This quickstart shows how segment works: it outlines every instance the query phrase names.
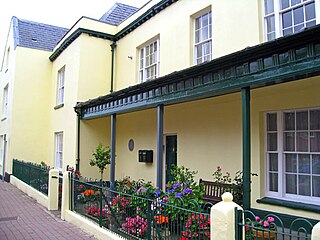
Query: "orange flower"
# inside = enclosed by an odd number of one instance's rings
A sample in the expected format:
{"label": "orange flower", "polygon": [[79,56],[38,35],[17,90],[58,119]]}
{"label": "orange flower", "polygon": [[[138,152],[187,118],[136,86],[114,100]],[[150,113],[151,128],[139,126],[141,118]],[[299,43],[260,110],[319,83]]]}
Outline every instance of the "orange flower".
{"label": "orange flower", "polygon": [[157,220],[157,224],[168,223],[168,217],[167,217],[160,215],[158,216],[154,216],[154,220],[155,218]]}
{"label": "orange flower", "polygon": [[84,191],[83,194],[87,197],[91,196],[89,195],[94,195],[94,190],[90,190],[88,189]]}

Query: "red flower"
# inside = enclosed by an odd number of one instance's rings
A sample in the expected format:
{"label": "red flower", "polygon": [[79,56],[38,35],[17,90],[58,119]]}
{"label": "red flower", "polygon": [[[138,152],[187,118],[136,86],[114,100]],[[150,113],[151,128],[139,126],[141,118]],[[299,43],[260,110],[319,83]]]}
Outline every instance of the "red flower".
{"label": "red flower", "polygon": [[249,226],[246,225],[245,227],[245,231],[249,231]]}
{"label": "red flower", "polygon": [[189,240],[189,239],[185,237],[181,237],[180,240]]}

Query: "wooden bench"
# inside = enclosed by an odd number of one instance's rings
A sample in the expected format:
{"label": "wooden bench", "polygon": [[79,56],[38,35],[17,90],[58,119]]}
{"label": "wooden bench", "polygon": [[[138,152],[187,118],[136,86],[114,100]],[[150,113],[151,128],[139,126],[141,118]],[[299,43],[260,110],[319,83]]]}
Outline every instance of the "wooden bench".
{"label": "wooden bench", "polygon": [[237,199],[238,196],[239,198],[239,193],[241,193],[241,186],[232,184],[218,183],[201,179],[200,178],[199,183],[204,185],[204,194],[202,198],[203,201],[208,202],[215,204],[221,201],[222,201],[222,194],[226,192],[231,192],[234,196],[234,200],[235,202],[239,202],[239,200],[242,202],[242,199]]}

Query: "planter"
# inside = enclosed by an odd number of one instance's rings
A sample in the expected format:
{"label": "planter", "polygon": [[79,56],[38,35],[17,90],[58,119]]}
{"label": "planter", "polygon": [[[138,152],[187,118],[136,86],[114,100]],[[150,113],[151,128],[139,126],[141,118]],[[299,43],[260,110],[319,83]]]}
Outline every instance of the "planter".
{"label": "planter", "polygon": [[254,239],[263,240],[263,239],[266,240],[270,240],[268,239],[272,240],[276,239],[276,234],[275,232],[271,232],[268,230],[275,231],[275,229],[266,229],[265,231],[256,229],[253,229],[252,231],[254,238]]}

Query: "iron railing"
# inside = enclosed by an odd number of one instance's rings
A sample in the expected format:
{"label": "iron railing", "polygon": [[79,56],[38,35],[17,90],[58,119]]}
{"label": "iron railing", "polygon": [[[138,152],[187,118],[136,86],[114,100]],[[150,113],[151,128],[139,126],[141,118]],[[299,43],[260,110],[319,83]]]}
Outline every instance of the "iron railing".
{"label": "iron railing", "polygon": [[50,168],[46,166],[41,165],[28,162],[21,161],[16,159],[13,159],[13,175],[17,178],[34,188],[39,191],[46,195],[48,195],[48,184],[49,172]]}
{"label": "iron railing", "polygon": [[205,240],[210,239],[210,207],[206,208],[204,205],[200,205],[196,202],[188,203],[187,206],[191,206],[192,210],[183,208],[187,205],[181,199],[177,199],[175,206],[167,204],[165,195],[160,197],[152,196],[147,192],[143,197],[138,194],[128,194],[112,191],[101,183],[89,183],[72,178],[71,183],[72,188],[71,209],[76,212],[94,221],[102,227],[106,228],[128,239],[158,239],[171,240],[192,239]]}
{"label": "iron railing", "polygon": [[297,218],[293,220],[289,225],[285,225],[283,220],[275,214],[268,214],[262,217],[255,215],[252,211],[246,210],[243,211],[235,209],[236,217],[236,240],[242,240],[240,239],[250,240],[258,240],[262,239],[269,240],[311,240],[311,234],[313,226],[311,222],[306,219],[302,218]]}

